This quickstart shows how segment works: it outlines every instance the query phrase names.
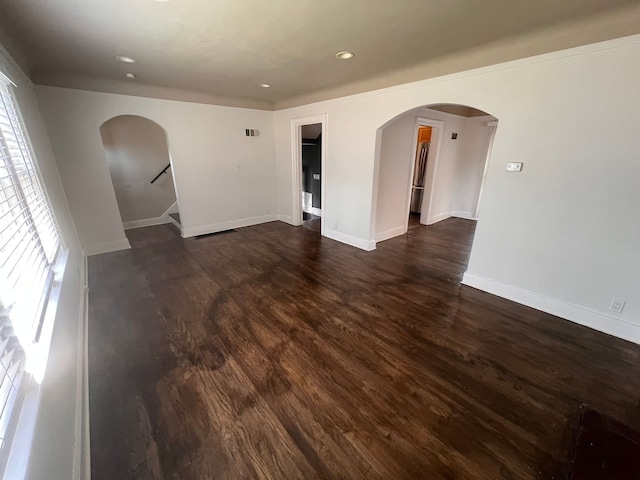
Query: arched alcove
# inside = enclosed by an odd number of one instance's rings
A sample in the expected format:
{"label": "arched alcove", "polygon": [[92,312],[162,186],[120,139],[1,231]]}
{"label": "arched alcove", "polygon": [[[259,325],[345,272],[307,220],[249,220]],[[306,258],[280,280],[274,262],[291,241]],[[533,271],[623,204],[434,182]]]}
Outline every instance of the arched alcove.
{"label": "arched alcove", "polygon": [[[177,212],[176,192],[170,166],[171,162],[166,131],[158,124],[144,117],[133,115],[122,115],[109,119],[101,125],[100,130],[103,146],[124,228],[131,228],[169,222],[169,213]],[[166,169],[165,174],[160,173]]]}
{"label": "arched alcove", "polygon": [[478,216],[479,205],[494,135],[497,127],[497,119],[486,112],[467,105],[447,104],[432,104],[407,110],[384,123],[377,131],[375,174],[377,181],[375,188],[374,232],[376,241],[382,241],[406,233],[410,226],[429,225],[451,217],[458,217],[476,220]]}

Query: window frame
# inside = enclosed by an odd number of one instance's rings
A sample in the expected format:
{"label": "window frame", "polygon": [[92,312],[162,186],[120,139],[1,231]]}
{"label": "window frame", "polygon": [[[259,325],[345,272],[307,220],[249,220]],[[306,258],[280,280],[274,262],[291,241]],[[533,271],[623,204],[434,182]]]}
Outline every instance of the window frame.
{"label": "window frame", "polygon": [[[0,88],[6,89],[6,95],[11,103],[15,124],[11,120],[9,111],[7,116],[13,129],[19,129],[22,141],[19,147],[25,163],[29,163],[42,196],[41,202],[46,206],[57,242],[50,259],[44,249],[40,252],[46,260],[46,276],[42,292],[36,292],[38,305],[33,319],[32,340],[28,346],[23,346],[29,363],[29,355],[38,360],[30,371],[24,370],[20,386],[19,399],[13,407],[4,446],[0,450],[0,478],[26,478],[35,432],[42,390],[41,385],[46,367],[60,294],[68,256],[68,250],[63,239],[54,208],[46,189],[33,146],[19,102],[16,85],[0,70]],[[35,223],[32,210],[29,206],[30,222]],[[18,175],[12,179],[22,189]],[[36,230],[36,235],[41,246],[40,233]],[[21,201],[28,202],[23,192]],[[4,104],[1,108],[5,111]]]}

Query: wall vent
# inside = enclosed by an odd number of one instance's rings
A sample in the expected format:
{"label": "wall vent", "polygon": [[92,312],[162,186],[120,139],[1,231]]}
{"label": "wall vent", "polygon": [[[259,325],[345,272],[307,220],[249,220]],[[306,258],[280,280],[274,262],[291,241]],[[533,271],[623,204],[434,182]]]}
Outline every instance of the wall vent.
{"label": "wall vent", "polygon": [[255,137],[259,136],[259,130],[255,129],[245,129],[245,136],[250,137]]}

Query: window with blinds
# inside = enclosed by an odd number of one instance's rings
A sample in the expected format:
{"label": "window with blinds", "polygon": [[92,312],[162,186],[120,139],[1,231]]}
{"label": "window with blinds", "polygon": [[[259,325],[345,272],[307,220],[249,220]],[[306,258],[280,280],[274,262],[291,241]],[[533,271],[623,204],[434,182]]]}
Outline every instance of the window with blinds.
{"label": "window with blinds", "polygon": [[7,455],[6,451],[17,419],[21,397],[21,386],[26,359],[25,348],[38,342],[46,305],[53,281],[53,270],[60,244],[57,228],[37,174],[22,122],[11,92],[12,86],[3,83],[0,74],[0,378],[0,467]]}

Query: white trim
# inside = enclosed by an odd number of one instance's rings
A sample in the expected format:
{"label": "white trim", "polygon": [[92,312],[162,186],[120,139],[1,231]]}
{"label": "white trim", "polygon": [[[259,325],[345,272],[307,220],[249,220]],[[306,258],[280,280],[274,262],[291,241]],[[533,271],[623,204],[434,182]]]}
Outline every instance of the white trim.
{"label": "white trim", "polygon": [[[2,479],[28,479],[30,471],[34,444],[36,433],[40,419],[41,400],[43,390],[42,383],[50,353],[53,331],[57,316],[59,312],[58,308],[63,285],[63,281],[69,270],[69,250],[60,250],[58,256],[55,267],[55,280],[49,298],[40,339],[38,343],[31,345],[38,349],[33,352],[37,357],[44,359],[44,363],[39,362],[35,365],[25,381],[29,381],[25,397],[21,406],[15,435],[12,440],[5,470],[2,475]],[[80,281],[86,277],[86,269],[83,273],[84,265],[80,265],[79,270]],[[78,308],[82,309],[82,299]]]}
{"label": "white trim", "polygon": [[473,214],[476,219],[478,218],[480,206],[486,182],[495,140],[496,132],[497,134],[498,120],[488,122],[487,124],[489,139],[482,175],[479,180],[477,187],[477,193],[476,191]]}
{"label": "white trim", "polygon": [[[291,144],[293,203],[293,211],[292,216],[295,226],[302,225],[302,142],[301,127],[305,125],[318,124],[322,124],[321,143],[321,203],[320,210],[325,213],[326,191],[326,148],[327,128],[328,122],[326,113],[318,114],[295,118],[291,120]],[[321,222],[321,235],[325,235],[326,223],[323,218]]]}
{"label": "white trim", "polygon": [[372,240],[366,240],[356,237],[328,228],[326,228],[323,235],[329,238],[363,250],[370,251],[375,250],[376,246],[376,242]]}
{"label": "white trim", "polygon": [[124,230],[139,228],[150,226],[159,225],[168,223],[172,223],[176,224],[176,222],[171,220],[170,213],[178,213],[179,211],[178,204],[176,200],[160,217],[156,217],[138,220],[123,222],[123,226]]}
{"label": "white trim", "polygon": [[[83,364],[83,378],[82,403],[83,407],[82,412],[83,417],[81,448],[81,468],[80,472],[82,480],[91,480],[90,432],[89,386],[88,344],[89,320],[88,316],[89,308],[89,289],[87,283],[84,288],[85,293],[84,318],[84,328],[83,349],[81,353]],[[87,258],[85,255],[85,270],[87,273],[85,277],[88,281],[88,276]]]}
{"label": "white trim", "polygon": [[197,226],[195,227],[183,228],[181,237],[186,238],[213,233],[238,228],[245,227],[279,220],[277,214],[268,214],[263,216],[252,217],[224,222],[213,224]]}
{"label": "white trim", "polygon": [[91,245],[84,248],[85,254],[89,256],[106,253],[129,249],[132,248],[127,238],[119,240]]}
{"label": "white trim", "polygon": [[452,212],[442,212],[442,213],[431,216],[431,217],[428,222],[427,225],[431,225],[441,221],[449,218],[452,216]]}
{"label": "white trim", "polygon": [[296,226],[294,222],[292,217],[287,215],[279,214],[277,216],[277,220],[291,225]]}
{"label": "white trim", "polygon": [[414,130],[412,154],[410,168],[406,206],[404,214],[407,230],[409,220],[412,189],[412,184],[415,168],[417,154],[419,129],[422,126],[432,127],[432,131],[425,175],[425,183],[421,209],[420,222],[429,222],[435,182],[441,141],[444,125],[443,121],[421,117],[416,117],[414,125]]}
{"label": "white trim", "polygon": [[172,213],[179,213],[179,208],[178,203],[176,200],[162,215],[162,217],[167,217]]}
{"label": "white trim", "polygon": [[87,276],[88,268],[88,258],[83,254],[81,259],[80,286],[80,317],[78,327],[78,345],[77,368],[76,401],[75,436],[73,474],[73,480],[85,480],[90,478],[90,449],[89,426],[88,383],[88,280]]}
{"label": "white trim", "polygon": [[375,234],[375,242],[381,242],[397,236],[403,235],[407,232],[407,228],[404,226],[400,226]]}
{"label": "white trim", "polygon": [[[440,150],[444,128],[444,121],[435,120],[417,116],[414,142],[417,150],[417,141],[418,129],[420,125],[432,127],[432,132],[426,167],[424,191],[421,208],[420,223],[428,225],[437,222],[432,213],[433,199],[436,181]],[[407,229],[408,226],[411,190],[411,185],[409,185],[409,199],[407,203],[407,209],[405,217],[407,220]],[[415,163],[415,153],[411,170],[411,184]]]}
{"label": "white trim", "polygon": [[2,477],[4,479],[27,480],[32,454],[32,449],[35,437],[35,433],[38,421],[42,391],[42,386],[29,377],[30,384],[22,404],[18,421],[18,428],[20,432],[16,434],[12,440],[11,447],[5,470]]}
{"label": "white trim", "polygon": [[170,216],[167,217],[168,222],[166,222],[172,224],[175,226],[181,231],[182,231],[182,226],[180,222],[179,222],[174,218]]}
{"label": "white trim", "polygon": [[[174,191],[176,197],[176,201],[163,213],[162,217],[168,218],[168,213],[175,213],[179,212],[180,199],[180,195],[178,189],[178,185],[175,164],[171,152],[171,147],[169,137],[169,133],[162,125],[158,124],[164,130],[165,134],[166,141],[167,151],[169,158],[169,162],[171,166],[171,175],[173,183]],[[175,208],[175,211],[171,210]]]}
{"label": "white trim", "polygon": [[6,75],[1,71],[0,72],[0,84],[2,84],[8,86],[12,86],[17,88],[17,85]]}
{"label": "white trim", "polygon": [[163,216],[159,217],[143,219],[139,220],[123,222],[123,226],[124,230],[126,230],[145,227],[164,224],[171,222],[167,217],[163,215]]}
{"label": "white trim", "polygon": [[451,216],[458,218],[473,220],[477,220],[477,219],[473,214],[472,212],[458,211],[453,211],[452,213],[451,211]]}
{"label": "white trim", "polygon": [[640,325],[631,323],[616,317],[612,316],[531,291],[471,273],[466,272],[463,277],[462,284],[481,290],[562,318],[607,334],[615,336],[635,343],[640,344]]}
{"label": "white trim", "polygon": [[379,188],[379,175],[381,155],[382,137],[384,125],[376,130],[376,137],[374,155],[374,164],[371,201],[370,208],[371,213],[369,225],[369,238],[371,238],[375,241],[377,225],[377,208]]}

